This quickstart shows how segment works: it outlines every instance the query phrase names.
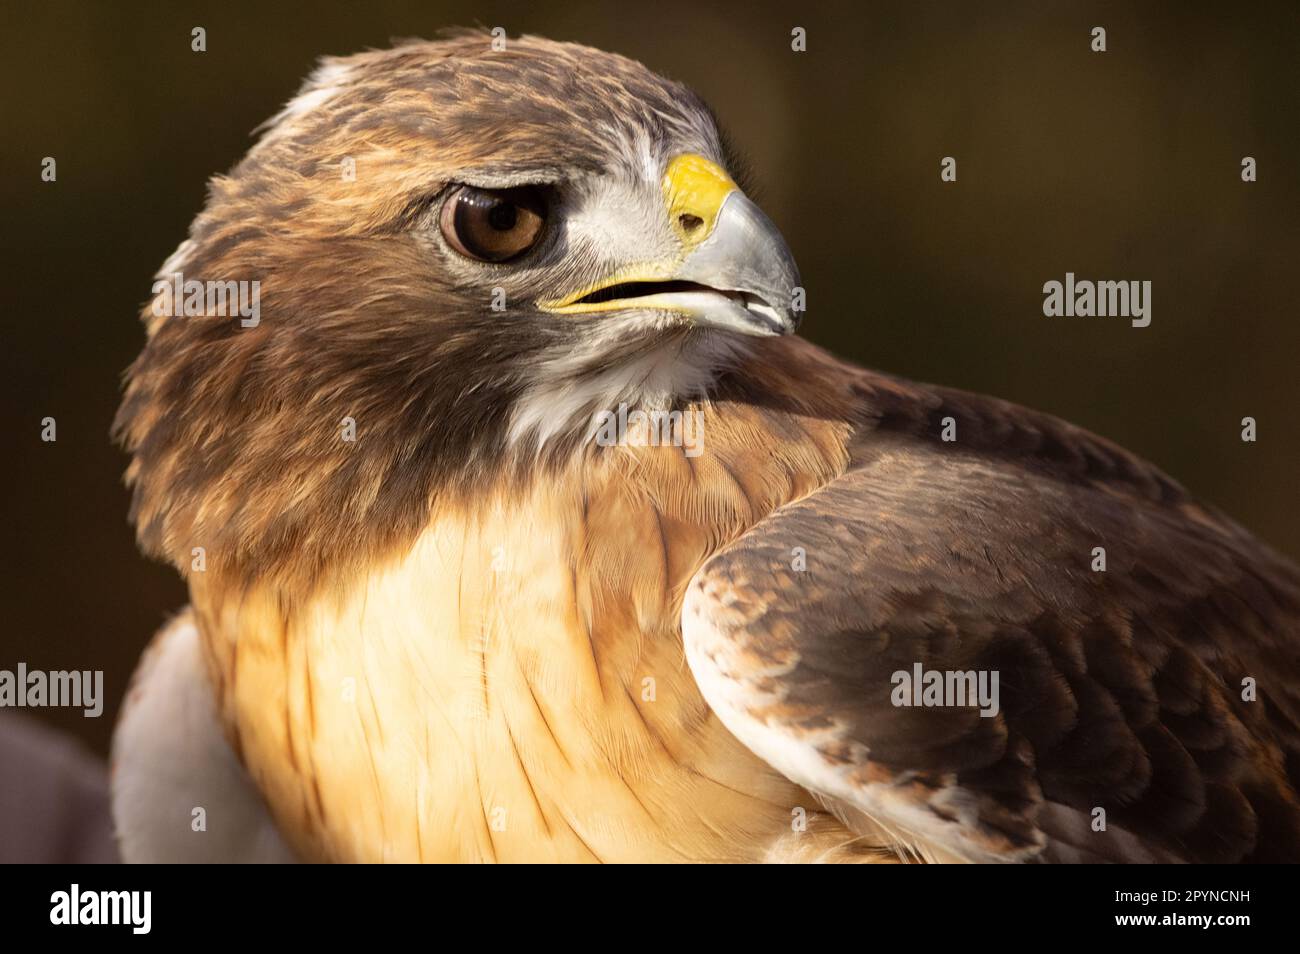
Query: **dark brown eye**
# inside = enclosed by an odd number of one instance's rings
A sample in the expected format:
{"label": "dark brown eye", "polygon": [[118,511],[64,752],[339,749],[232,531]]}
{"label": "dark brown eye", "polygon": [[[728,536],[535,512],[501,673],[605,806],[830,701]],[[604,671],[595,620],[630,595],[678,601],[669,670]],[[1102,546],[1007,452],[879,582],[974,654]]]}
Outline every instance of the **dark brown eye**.
{"label": "dark brown eye", "polygon": [[539,191],[531,187],[491,190],[461,185],[444,203],[440,215],[440,225],[443,236],[453,248],[467,257],[494,263],[504,262],[523,254],[537,242],[545,221],[546,208]]}

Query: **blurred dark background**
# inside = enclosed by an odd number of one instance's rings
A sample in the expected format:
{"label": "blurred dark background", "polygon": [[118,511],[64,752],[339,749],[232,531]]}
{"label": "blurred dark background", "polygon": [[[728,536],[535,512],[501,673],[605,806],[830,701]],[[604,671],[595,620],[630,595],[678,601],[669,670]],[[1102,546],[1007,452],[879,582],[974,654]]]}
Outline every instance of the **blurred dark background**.
{"label": "blurred dark background", "polygon": [[[708,99],[754,167],[759,200],[788,237],[810,290],[805,335],[856,361],[907,376],[990,393],[1055,413],[1141,453],[1293,558],[1300,555],[1296,354],[1300,192],[1300,3],[1195,5],[1187,3],[706,3],[679,0],[390,3],[46,3],[8,10],[0,45],[3,98],[4,383],[12,453],[3,467],[5,522],[0,668],[105,669],[104,717],[86,720],[77,709],[33,713],[105,752],[117,707],[141,647],[187,596],[175,572],[139,557],[126,519],[125,458],[107,439],[123,372],[144,341],[137,315],[157,268],[185,235],[211,174],[229,169],[250,145],[249,131],[288,99],[320,53],[342,54],[455,25],[497,26],[614,49],[693,86]],[[1044,318],[1042,284],[1070,271],[1080,278],[1153,281],[1153,323],[1138,330],[1123,319]],[[1259,443],[1242,444],[1239,420],[1258,418]],[[808,53],[790,52],[791,27],[807,28]],[[1108,53],[1090,52],[1091,27],[1106,27]],[[1240,181],[1241,157],[1257,158],[1259,182]],[[58,419],[58,443],[40,442],[42,417]],[[940,182],[941,157],[957,158],[958,182]],[[207,53],[190,52],[191,27],[207,28]],[[58,182],[40,181],[42,157],[57,158]]]}

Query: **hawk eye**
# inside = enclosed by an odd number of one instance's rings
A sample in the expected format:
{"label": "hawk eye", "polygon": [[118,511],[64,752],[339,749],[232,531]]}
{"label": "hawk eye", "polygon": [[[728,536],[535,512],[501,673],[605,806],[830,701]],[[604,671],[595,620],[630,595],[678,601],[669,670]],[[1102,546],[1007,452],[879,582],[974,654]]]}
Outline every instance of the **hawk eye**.
{"label": "hawk eye", "polygon": [[459,186],[444,203],[440,215],[440,228],[445,239],[458,252],[470,258],[491,263],[505,262],[522,254],[534,246],[540,236],[546,215],[545,203],[538,189],[528,186],[498,190],[482,189],[470,186]]}

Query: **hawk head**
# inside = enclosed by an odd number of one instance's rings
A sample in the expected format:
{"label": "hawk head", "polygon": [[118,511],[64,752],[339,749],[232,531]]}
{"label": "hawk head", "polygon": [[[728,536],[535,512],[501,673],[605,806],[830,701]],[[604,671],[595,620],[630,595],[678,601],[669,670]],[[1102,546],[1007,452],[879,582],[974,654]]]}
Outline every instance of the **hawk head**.
{"label": "hawk head", "polygon": [[383,549],[422,530],[432,499],[540,467],[581,447],[594,413],[620,404],[663,405],[695,398],[756,339],[794,331],[797,270],[777,230],[734,182],[715,118],[696,94],[619,55],[528,37],[495,50],[487,33],[467,34],[323,61],[296,98],[266,124],[261,139],[229,175],[213,178],[206,206],[158,277],[163,298],[180,282],[256,284],[257,323],[231,316],[209,297],[201,314],[160,318],[157,299],[144,309],[149,343],[131,369],[116,428],[132,454],[133,514],[143,545],[187,568],[194,546],[224,566],[255,572],[294,566],[314,573],[339,557]]}

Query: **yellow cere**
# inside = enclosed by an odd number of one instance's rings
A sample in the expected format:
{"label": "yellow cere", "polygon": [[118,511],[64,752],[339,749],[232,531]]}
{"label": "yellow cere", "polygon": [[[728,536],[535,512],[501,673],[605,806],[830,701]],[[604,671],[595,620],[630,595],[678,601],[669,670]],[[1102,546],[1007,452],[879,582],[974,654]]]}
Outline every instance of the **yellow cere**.
{"label": "yellow cere", "polygon": [[[696,245],[705,240],[712,232],[724,200],[730,193],[738,188],[728,175],[716,164],[698,154],[685,154],[672,159],[665,172],[662,187],[674,230],[686,245]],[[683,216],[699,219],[698,224],[689,219],[684,225]]]}

